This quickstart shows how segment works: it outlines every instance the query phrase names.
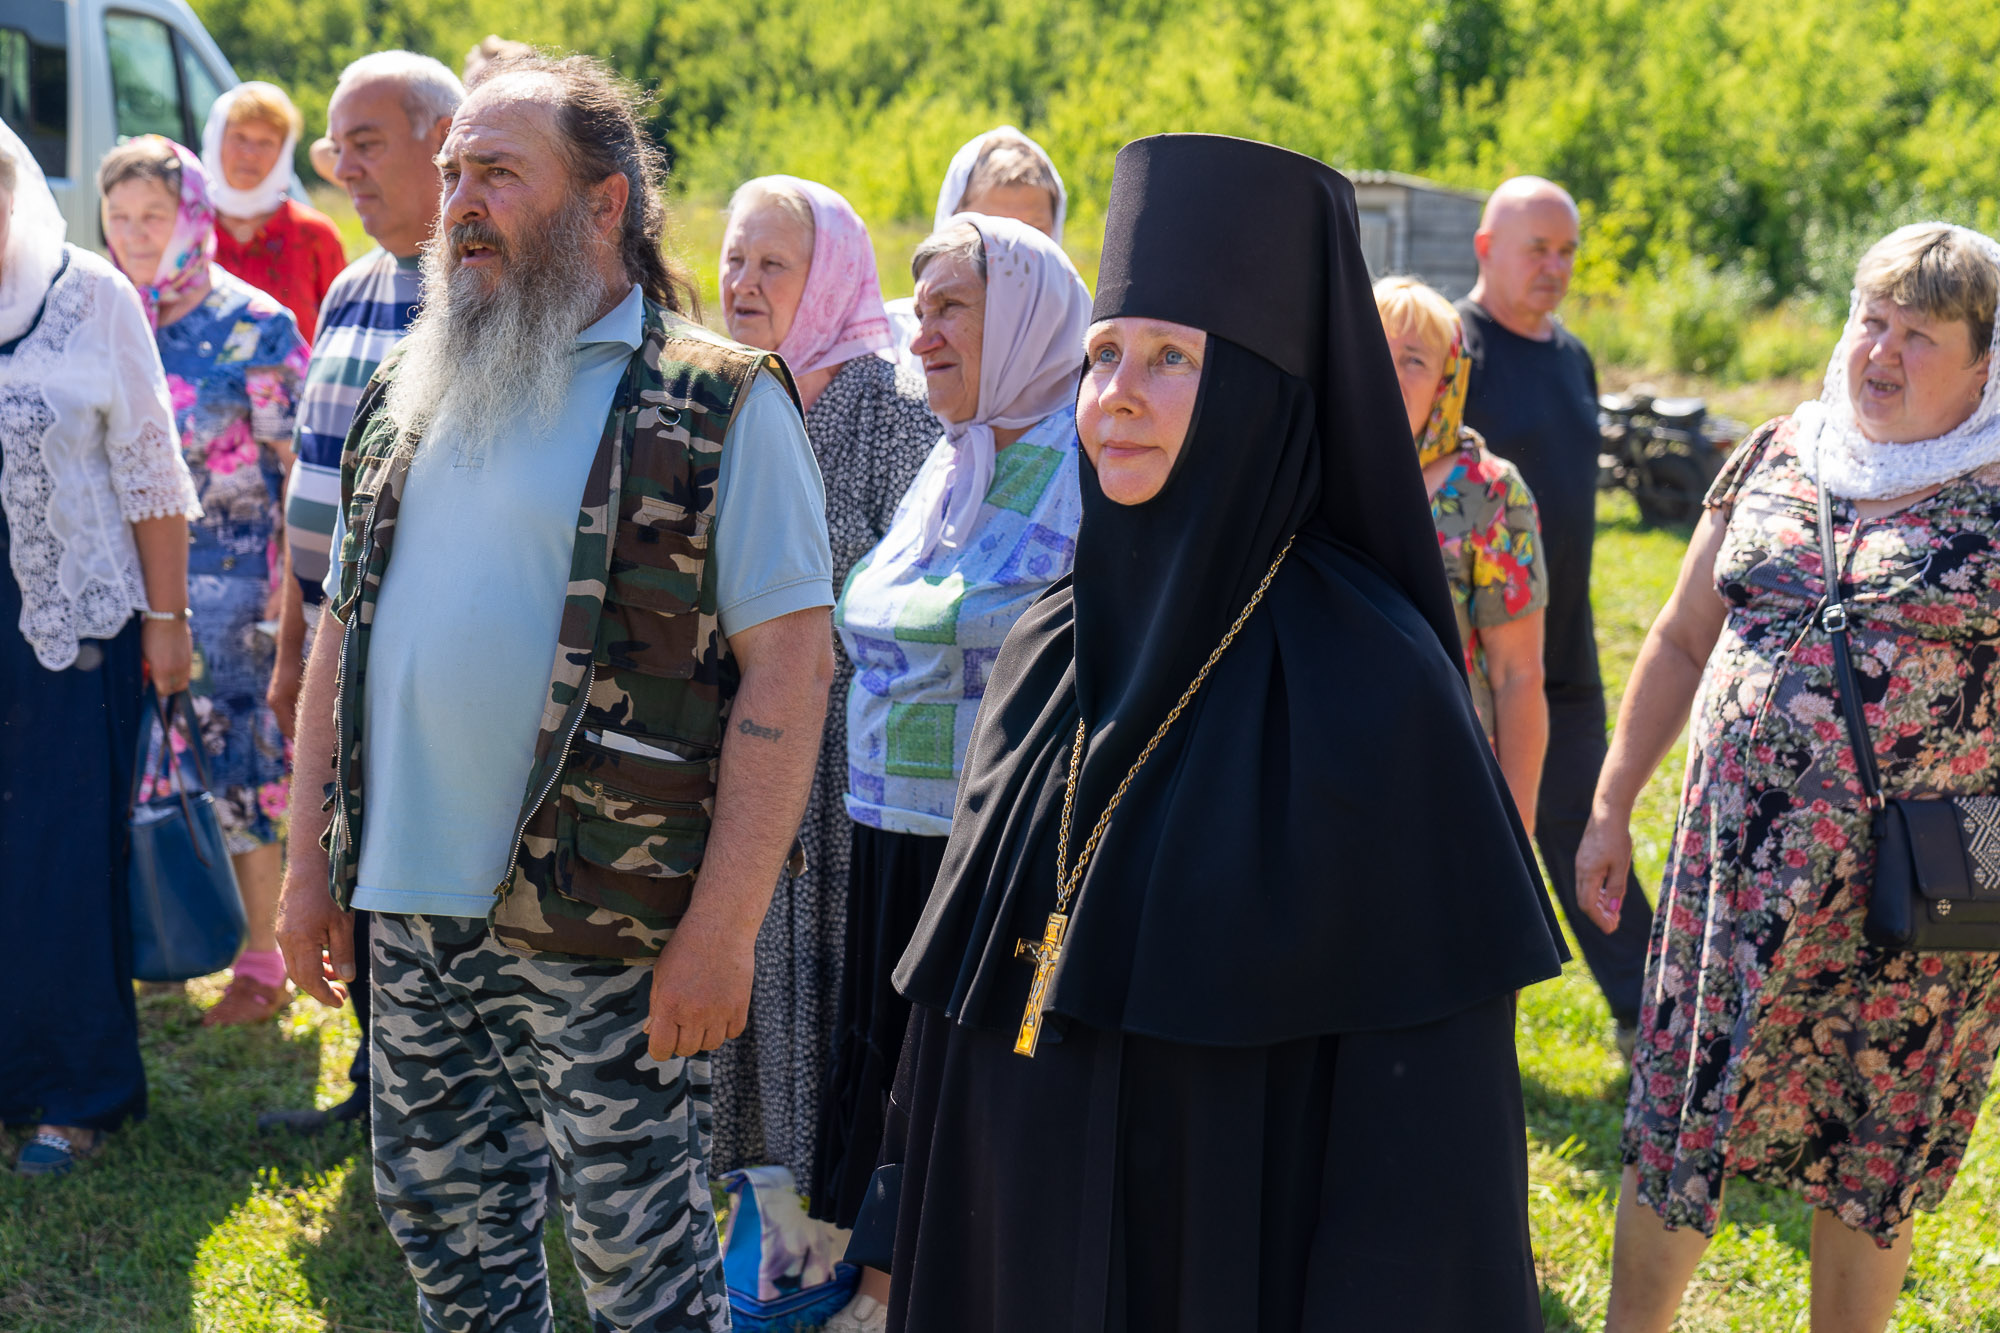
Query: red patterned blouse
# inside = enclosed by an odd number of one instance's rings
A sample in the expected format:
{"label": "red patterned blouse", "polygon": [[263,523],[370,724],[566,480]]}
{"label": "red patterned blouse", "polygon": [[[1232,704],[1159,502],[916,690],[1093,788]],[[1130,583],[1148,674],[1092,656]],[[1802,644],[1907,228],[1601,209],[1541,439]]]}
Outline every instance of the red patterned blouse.
{"label": "red patterned blouse", "polygon": [[238,242],[218,220],[216,260],[222,268],[275,298],[293,312],[301,334],[309,344],[315,335],[320,302],[347,261],[338,229],[327,216],[287,198],[248,242]]}

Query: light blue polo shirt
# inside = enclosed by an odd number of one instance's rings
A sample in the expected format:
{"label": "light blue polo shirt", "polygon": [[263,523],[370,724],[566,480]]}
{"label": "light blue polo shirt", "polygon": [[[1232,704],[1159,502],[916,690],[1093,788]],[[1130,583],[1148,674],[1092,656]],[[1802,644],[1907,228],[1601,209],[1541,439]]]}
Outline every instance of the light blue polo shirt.
{"label": "light blue polo shirt", "polygon": [[[394,553],[377,598],[370,641],[364,720],[365,813],[355,908],[478,918],[487,915],[506,863],[530,771],[567,588],[582,489],[626,364],[643,339],[643,301],[637,285],[620,305],[577,336],[569,394],[554,423],[540,427],[518,416],[487,440],[470,439],[439,421],[412,462],[397,519]],[[833,604],[823,485],[799,412],[776,380],[760,374],[730,428],[718,481],[714,550],[721,628],[726,637],[786,613]],[[329,604],[337,593],[343,521],[334,532]]]}

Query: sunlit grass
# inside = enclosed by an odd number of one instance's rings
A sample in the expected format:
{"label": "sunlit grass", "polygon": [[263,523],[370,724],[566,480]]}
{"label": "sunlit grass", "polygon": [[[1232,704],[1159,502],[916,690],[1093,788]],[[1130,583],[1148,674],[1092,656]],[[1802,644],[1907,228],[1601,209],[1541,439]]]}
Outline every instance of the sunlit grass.
{"label": "sunlit grass", "polygon": [[[349,1016],[300,1000],[271,1029],[210,1032],[199,1027],[199,1014],[221,991],[213,979],[139,1001],[153,1112],[67,1181],[28,1181],[0,1174],[0,1331],[26,1333],[195,1329],[223,1333],[413,1329],[413,1292],[373,1205],[368,1156],[351,1129],[316,1140],[256,1135],[255,1113],[273,1107],[332,1103],[343,1097],[356,1032]],[[1596,1333],[1608,1291],[1624,1082],[1605,1007],[1580,962],[1557,980],[1528,990],[1521,1003],[1519,1041],[1530,1132],[1531,1209],[1548,1326],[1557,1333]],[[1917,1222],[1917,1258],[1891,1326],[1898,1333],[2000,1333],[2000,1098],[1992,1099],[1947,1208]],[[1696,1277],[1680,1327],[1686,1333],[1771,1333],[1805,1329],[1810,1213],[1787,1193],[1733,1183],[1719,1236]],[[1687,534],[1643,528],[1622,496],[1601,503],[1594,592],[1604,673],[1616,698],[1647,628],[1671,585]],[[1684,759],[1678,747],[1649,785],[1637,815],[1640,870],[1649,890],[1657,883]],[[580,1333],[586,1327],[566,1251],[557,1237],[548,1242],[559,1330]],[[695,213],[687,225],[719,232],[719,217]]]}

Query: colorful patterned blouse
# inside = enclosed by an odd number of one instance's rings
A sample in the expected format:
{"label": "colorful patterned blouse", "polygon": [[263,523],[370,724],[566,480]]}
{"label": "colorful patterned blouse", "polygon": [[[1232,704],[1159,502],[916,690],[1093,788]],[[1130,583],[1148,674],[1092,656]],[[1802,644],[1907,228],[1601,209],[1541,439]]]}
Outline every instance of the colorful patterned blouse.
{"label": "colorful patterned blouse", "polygon": [[348,262],[337,226],[325,215],[288,199],[247,242],[238,242],[219,220],[215,227],[215,264],[274,298],[292,312],[300,335],[309,346],[315,335],[319,311],[325,294]]}
{"label": "colorful patterned blouse", "polygon": [[1494,702],[1479,630],[1508,623],[1543,609],[1548,601],[1548,573],[1543,559],[1536,503],[1515,465],[1488,452],[1478,433],[1464,427],[1455,466],[1432,496],[1431,509],[1464,650],[1466,671],[1478,712],[1490,742],[1496,734]]}
{"label": "colorful patterned blouse", "polygon": [[284,468],[270,441],[289,441],[307,353],[289,312],[266,294],[216,268],[210,268],[212,290],[194,309],[158,330],[157,339],[183,452],[204,513],[190,524],[189,593],[195,654],[192,693],[225,840],[232,855],[273,840],[288,798],[285,744],[265,698],[275,657],[273,640],[261,631],[275,573]]}
{"label": "colorful patterned blouse", "polygon": [[1074,410],[1064,407],[996,455],[995,473],[970,541],[954,551],[941,545],[919,563],[907,551],[922,522],[907,499],[923,492],[931,471],[949,466],[953,446],[941,440],[919,471],[881,543],[853,567],[835,610],[835,627],[856,673],[847,695],[848,813],[854,821],[894,832],[943,837],[950,832],[959,775],[989,670],[1014,623],[1051,584],[1071,572],[1081,512]]}

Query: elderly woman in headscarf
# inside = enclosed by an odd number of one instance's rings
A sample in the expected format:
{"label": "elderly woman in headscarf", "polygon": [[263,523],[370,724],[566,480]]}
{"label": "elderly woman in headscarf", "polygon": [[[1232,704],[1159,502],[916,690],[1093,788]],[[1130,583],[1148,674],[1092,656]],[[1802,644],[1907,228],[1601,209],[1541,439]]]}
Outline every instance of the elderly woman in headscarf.
{"label": "elderly woman in headscarf", "polygon": [[276,299],[293,313],[300,335],[309,344],[315,335],[319,309],[331,284],[348,262],[337,226],[323,214],[289,198],[295,179],[292,159],[304,120],[282,88],[254,80],[224,92],[212,106],[204,126],[201,158],[217,223],[215,264]]}
{"label": "elderly woman in headscarf", "polygon": [[[891,1234],[894,1284],[887,1328],[915,1333],[1399,1331],[1521,1333],[1542,1328],[1527,1216],[1526,1130],[1513,1044],[1512,992],[1558,971],[1560,953],[1531,852],[1465,687],[1458,636],[1363,257],[1352,187],[1322,163],[1266,145],[1199,134],[1129,143],[1117,159],[1078,410],[1083,514],[1072,575],[1024,614],[989,669],[940,875],[893,982],[914,1006],[877,1185],[847,1257],[875,1263]],[[893,1226],[879,1226],[875,1200],[898,1200]],[[1439,836],[1439,792],[1450,799],[1450,836]]]}
{"label": "elderly woman in headscarf", "polygon": [[[1857,269],[1850,317],[1817,399],[1753,432],[1712,485],[1673,593],[1648,634],[1626,694],[1577,861],[1579,902],[1603,928],[1613,929],[1630,857],[1633,802],[1686,724],[1691,735],[1680,813],[1654,924],[1625,1128],[1609,1319],[1611,1333],[1666,1330],[1718,1220],[1725,1178],[1738,1175],[1793,1190],[1812,1206],[1812,1329],[1871,1333],[1886,1326],[1911,1255],[1914,1213],[1940,1207],[1962,1161],[2000,1050],[2000,953],[1901,949],[1869,932],[1877,867],[1876,798],[1991,796],[2000,782],[2000,727],[1992,696],[2000,639],[2000,352],[2000,245],[1974,231],[1933,223],[1899,229],[1868,250]],[[1995,904],[1969,903],[1961,916],[2000,922]],[[1949,816],[1939,851],[1960,857]],[[1822,558],[1821,522],[1829,529],[1836,568]]]}
{"label": "elderly woman in headscarf", "polygon": [[223,998],[204,1017],[205,1025],[255,1024],[273,1019],[290,997],[274,933],[280,858],[278,820],[287,809],[288,761],[283,737],[266,698],[276,654],[268,623],[276,619],[277,548],[283,480],[291,464],[294,406],[307,355],[292,314],[276,300],[214,265],[215,227],[205,172],[191,152],[159,136],[142,136],[109,152],[98,170],[103,222],[113,260],[137,288],[153,323],[181,442],[204,512],[191,531],[189,591],[198,658],[192,688],[219,819],[245,903],[250,937]]}
{"label": "elderly woman in headscarf", "polygon": [[64,221],[33,157],[12,130],[0,122],[0,551],[7,567],[0,571],[0,915],[16,945],[0,975],[0,1124],[40,1124],[16,1163],[24,1174],[60,1174],[147,1106],[126,933],[125,822],[142,716],[142,667],[163,694],[184,688],[190,673],[187,585],[188,521],[202,512],[178,449],[170,394],[143,310],[130,283],[102,258],[64,243]]}
{"label": "elderly woman in headscarf", "polygon": [[851,1227],[874,1167],[888,1091],[909,1010],[889,981],[937,873],[953,823],[960,774],[993,663],[1015,622],[1071,568],[1080,509],[1075,400],[1090,294],[1062,251],[1044,234],[1015,220],[966,213],[918,245],[912,263],[929,402],[945,428],[879,544],[853,569],[835,611],[835,628],[857,671],[847,692],[847,810],[853,829],[846,970],[833,1072],[823,1104],[821,1152],[811,1199],[814,1215]]}
{"label": "elderly woman in headscarf", "polygon": [[[934,230],[942,230],[952,217],[962,212],[1013,218],[1034,228],[1062,246],[1068,195],[1052,159],[1040,145],[1012,125],[1002,125],[972,138],[954,154],[941,185],[934,214]],[[909,348],[919,328],[912,298],[901,298],[886,305],[893,329],[893,347],[900,361],[921,375],[920,359]]]}
{"label": "elderly woman in headscarf", "polygon": [[[721,308],[732,338],[779,353],[793,372],[805,411],[805,424],[825,485],[835,589],[841,587],[855,562],[885,536],[900,501],[940,433],[921,379],[878,354],[890,344],[872,245],[862,220],[842,196],[821,184],[787,176],[768,176],[744,183],[732,199],[722,251]],[[849,823],[841,797],[847,786],[846,693],[853,663],[839,652],[815,781],[799,835],[808,869],[780,882],[760,932],[749,1027],[716,1055],[716,1169],[772,1161],[787,1165],[804,1185],[815,1158],[819,1109],[839,998],[846,923]]]}
{"label": "elderly woman in headscarf", "polygon": [[1548,711],[1543,691],[1542,626],[1549,591],[1534,499],[1515,465],[1490,453],[1479,433],[1462,424],[1470,370],[1458,313],[1441,294],[1411,277],[1391,277],[1376,283],[1373,294],[1388,340],[1430,504],[1474,702],[1524,824],[1532,837],[1539,782],[1548,735]]}

